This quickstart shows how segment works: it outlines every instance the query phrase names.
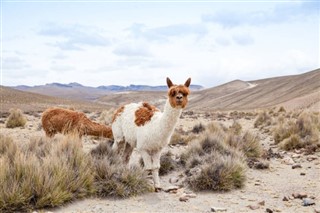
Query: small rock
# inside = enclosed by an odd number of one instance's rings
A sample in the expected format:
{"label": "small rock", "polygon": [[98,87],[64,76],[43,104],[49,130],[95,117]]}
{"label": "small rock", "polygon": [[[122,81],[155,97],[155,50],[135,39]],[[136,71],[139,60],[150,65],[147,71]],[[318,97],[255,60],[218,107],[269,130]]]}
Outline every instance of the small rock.
{"label": "small rock", "polygon": [[291,157],[287,157],[283,158],[281,162],[284,164],[289,165],[293,165],[295,163]]}
{"label": "small rock", "polygon": [[169,192],[176,191],[180,188],[176,186],[171,186],[169,187],[165,189],[164,188],[164,192],[168,192],[167,193]]}
{"label": "small rock", "polygon": [[186,196],[190,198],[196,198],[198,196],[196,194],[192,193],[188,193],[184,196]]}
{"label": "small rock", "polygon": [[300,158],[301,156],[301,154],[294,154],[293,153],[292,158]]}
{"label": "small rock", "polygon": [[252,210],[256,210],[260,208],[259,206],[248,205],[247,207],[251,209]]}
{"label": "small rock", "polygon": [[310,155],[307,157],[307,161],[311,162],[312,161],[318,159],[318,157],[314,155]]}
{"label": "small rock", "polygon": [[260,205],[263,206],[265,205],[265,201],[262,201],[257,203]]}
{"label": "small rock", "polygon": [[297,199],[301,199],[309,197],[308,196],[305,192],[301,192],[299,193],[294,193],[292,194],[293,198]]}
{"label": "small rock", "polygon": [[304,198],[303,201],[303,206],[308,206],[315,205],[315,204],[314,200],[313,200],[309,198]]}
{"label": "small rock", "polygon": [[300,174],[301,176],[305,176],[307,174],[305,172],[301,172]]}
{"label": "small rock", "polygon": [[211,207],[211,212],[223,212],[228,210],[226,208],[216,207]]}
{"label": "small rock", "polygon": [[169,179],[169,183],[173,184],[178,182],[180,180],[178,178],[174,177],[173,177]]}
{"label": "small rock", "polygon": [[266,212],[269,213],[273,213],[273,210],[269,209],[271,208],[266,208]]}
{"label": "small rock", "polygon": [[181,196],[179,199],[179,201],[184,202],[188,201],[189,199],[189,197],[185,196]]}
{"label": "small rock", "polygon": [[292,169],[301,168],[302,168],[301,164],[298,164],[296,163],[292,165]]}
{"label": "small rock", "polygon": [[289,198],[286,196],[284,196],[282,200],[283,201],[289,201]]}
{"label": "small rock", "polygon": [[270,166],[268,162],[255,162],[253,166],[253,168],[258,169],[268,169]]}

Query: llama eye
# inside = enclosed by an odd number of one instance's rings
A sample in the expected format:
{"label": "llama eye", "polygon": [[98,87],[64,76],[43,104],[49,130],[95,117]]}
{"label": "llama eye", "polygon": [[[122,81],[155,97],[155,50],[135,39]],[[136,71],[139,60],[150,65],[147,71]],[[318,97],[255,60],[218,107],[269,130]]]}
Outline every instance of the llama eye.
{"label": "llama eye", "polygon": [[171,94],[172,98],[173,97],[176,95],[176,91],[173,91]]}

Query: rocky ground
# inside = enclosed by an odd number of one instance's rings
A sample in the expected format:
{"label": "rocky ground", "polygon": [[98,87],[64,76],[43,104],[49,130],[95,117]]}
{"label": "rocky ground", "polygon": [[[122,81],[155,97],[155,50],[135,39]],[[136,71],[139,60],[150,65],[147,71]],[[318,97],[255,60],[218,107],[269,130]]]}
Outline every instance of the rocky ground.
{"label": "rocky ground", "polygon": [[[127,199],[114,199],[110,198],[104,199],[93,198],[77,201],[58,208],[43,210],[46,212],[68,212],[72,213],[89,212],[97,213],[108,212],[289,212],[320,212],[320,153],[318,152],[311,155],[306,155],[298,150],[291,152],[286,152],[279,150],[273,143],[272,135],[253,127],[254,118],[239,118],[238,121],[242,126],[243,130],[249,130],[255,133],[258,133],[265,150],[271,149],[272,153],[270,160],[268,160],[269,168],[264,170],[252,169],[248,168],[247,173],[247,180],[244,188],[228,192],[193,192],[186,188],[172,188],[180,182],[180,171],[175,171],[166,176],[162,177],[161,180],[164,190],[158,193],[151,193]],[[6,129],[2,118],[0,126],[2,134],[13,138],[13,140],[19,143],[25,143],[34,137],[44,136],[44,132],[41,128],[39,115],[27,115],[28,122],[24,128],[18,128],[10,129]],[[219,119],[208,116],[188,116],[181,119],[177,128],[181,128],[185,130],[189,130],[196,124],[210,122],[214,120],[222,123],[226,126],[231,125],[232,120],[225,118]],[[84,150],[88,151],[98,144],[100,141],[90,137],[83,137]],[[174,153],[183,150],[186,146],[178,146],[167,147]]]}

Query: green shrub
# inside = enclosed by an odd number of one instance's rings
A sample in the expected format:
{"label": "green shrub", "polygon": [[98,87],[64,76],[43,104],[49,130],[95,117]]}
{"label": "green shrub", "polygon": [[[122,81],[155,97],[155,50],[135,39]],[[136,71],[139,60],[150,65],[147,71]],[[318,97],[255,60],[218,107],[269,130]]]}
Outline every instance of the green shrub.
{"label": "green shrub", "polygon": [[11,109],[10,112],[10,114],[6,122],[6,126],[7,128],[24,127],[27,121],[25,117],[20,109]]}

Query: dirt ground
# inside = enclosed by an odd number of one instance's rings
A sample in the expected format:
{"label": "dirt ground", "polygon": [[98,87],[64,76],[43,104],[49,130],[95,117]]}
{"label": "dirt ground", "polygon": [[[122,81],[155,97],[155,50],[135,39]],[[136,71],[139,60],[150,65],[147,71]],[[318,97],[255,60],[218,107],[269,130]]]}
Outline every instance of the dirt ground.
{"label": "dirt ground", "polygon": [[[252,169],[248,168],[247,173],[247,179],[244,188],[227,192],[192,192],[197,195],[185,202],[178,200],[184,192],[191,192],[186,188],[179,188],[176,193],[170,193],[162,191],[158,193],[150,193],[127,199],[115,199],[109,198],[105,199],[91,198],[77,201],[70,203],[58,208],[44,210],[44,212],[65,213],[83,213],[90,212],[94,213],[111,212],[129,212],[133,213],[148,212],[212,212],[212,207],[218,211],[233,212],[266,212],[270,210],[269,212],[320,212],[320,152],[308,156],[298,152],[286,152],[279,150],[273,144],[273,140],[271,136],[257,129],[253,128],[254,119],[249,119],[241,118],[237,121],[242,125],[243,130],[249,130],[259,135],[262,145],[266,150],[270,148],[282,158],[271,158],[269,162],[270,166],[269,169],[263,170]],[[33,137],[37,137],[44,136],[44,132],[41,128],[40,121],[40,116],[28,115],[27,118],[28,122],[24,128],[7,129],[2,121],[0,125],[0,133],[4,135],[9,136],[15,141],[19,143],[26,143]],[[190,130],[195,124],[211,122],[214,119],[209,116],[196,118],[186,117],[180,120],[177,128],[181,128],[185,130]],[[179,179],[179,170],[161,178],[161,182],[164,189],[174,185],[169,182],[174,178]],[[83,138],[83,147],[87,152],[98,145],[99,141],[87,136]],[[305,193],[316,205],[304,206],[302,199],[293,199],[292,193]],[[187,147],[185,146],[173,146],[167,148],[174,153]],[[300,164],[302,168],[292,169],[292,164],[284,159],[288,159]],[[230,126],[233,120],[223,119],[217,122],[223,123],[226,126]]]}

